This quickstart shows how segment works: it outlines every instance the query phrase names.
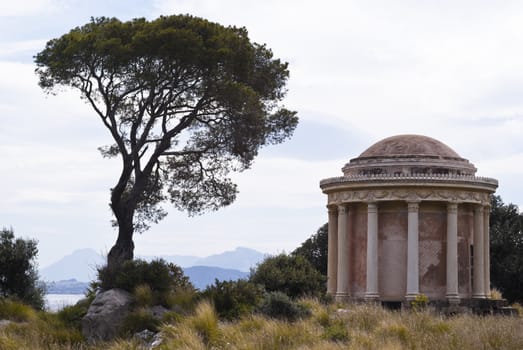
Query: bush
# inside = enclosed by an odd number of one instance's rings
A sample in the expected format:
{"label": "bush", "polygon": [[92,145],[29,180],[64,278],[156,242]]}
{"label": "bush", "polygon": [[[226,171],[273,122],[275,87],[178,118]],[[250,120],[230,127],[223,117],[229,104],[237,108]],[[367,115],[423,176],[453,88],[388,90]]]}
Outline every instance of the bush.
{"label": "bush", "polygon": [[279,291],[291,297],[310,296],[315,296],[320,295],[325,292],[326,282],[326,278],[319,273],[304,257],[299,255],[291,256],[281,254],[276,256],[267,258],[261,263],[257,267],[252,273],[250,279],[251,282],[262,285],[269,292]]}
{"label": "bush", "polygon": [[31,306],[15,301],[3,298],[0,298],[0,320],[3,319],[19,322],[25,322],[30,321],[36,318],[36,313]]}
{"label": "bush", "polygon": [[43,309],[44,305],[44,300],[45,288],[44,284],[39,282],[35,259],[38,253],[37,244],[36,240],[26,240],[19,238],[15,239],[13,230],[3,228],[0,232],[0,296],[16,298],[28,304],[37,309]]}
{"label": "bush", "polygon": [[289,321],[294,321],[303,317],[310,316],[310,310],[303,305],[292,300],[286,294],[279,292],[271,292],[266,295],[259,309],[261,313],[269,317]]}
{"label": "bush", "polygon": [[79,301],[74,305],[66,306],[60,310],[57,314],[58,319],[65,324],[75,329],[80,330],[81,328],[81,322],[82,318],[86,315],[93,298],[87,298]]}
{"label": "bush", "polygon": [[152,313],[145,309],[139,309],[135,310],[125,317],[122,327],[122,334],[128,336],[146,329],[150,331],[157,332],[160,325],[160,321],[152,315]]}
{"label": "bush", "polygon": [[[98,281],[91,286],[103,291],[115,288],[119,288],[134,294],[139,297],[139,302],[144,303],[157,303],[167,307],[171,307],[169,300],[171,292],[182,291],[189,292],[195,295],[195,290],[188,278],[183,274],[183,270],[178,266],[160,259],[149,262],[142,260],[136,260],[126,261],[122,264],[116,267],[110,268],[106,266],[98,269]],[[149,295],[148,289],[153,293]]]}
{"label": "bush", "polygon": [[255,310],[263,298],[264,291],[262,287],[245,280],[240,279],[236,281],[221,281],[215,280],[214,284],[206,288],[202,294],[205,297],[212,301],[220,318],[231,320],[236,319]]}

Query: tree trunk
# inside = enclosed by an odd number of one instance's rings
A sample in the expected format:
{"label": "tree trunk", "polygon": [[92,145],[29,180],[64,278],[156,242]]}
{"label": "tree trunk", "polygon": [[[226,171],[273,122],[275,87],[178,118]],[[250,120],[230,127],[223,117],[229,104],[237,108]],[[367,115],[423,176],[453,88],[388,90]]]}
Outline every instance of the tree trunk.
{"label": "tree trunk", "polygon": [[118,237],[116,242],[109,252],[107,259],[107,264],[108,268],[113,268],[119,266],[125,261],[134,259],[134,243],[132,238],[134,230],[133,225],[134,210],[124,210],[112,207],[118,224]]}

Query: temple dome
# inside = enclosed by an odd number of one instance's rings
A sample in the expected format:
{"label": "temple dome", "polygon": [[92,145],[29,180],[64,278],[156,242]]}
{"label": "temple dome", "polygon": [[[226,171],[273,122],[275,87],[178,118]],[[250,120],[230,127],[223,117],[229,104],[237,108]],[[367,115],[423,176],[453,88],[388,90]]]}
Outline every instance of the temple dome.
{"label": "temple dome", "polygon": [[444,158],[461,158],[457,153],[448,146],[441,142],[428,136],[418,135],[397,135],[382,140],[372,145],[359,156],[359,158],[370,157],[375,157],[406,156],[410,155],[421,156],[436,156]]}
{"label": "temple dome", "polygon": [[416,174],[435,175],[474,175],[477,169],[468,160],[463,158],[451,148],[443,143],[430,137],[421,135],[398,135],[389,137],[377,142],[361,153],[359,157],[352,159],[344,166],[343,171],[345,176],[364,175],[412,175]]}

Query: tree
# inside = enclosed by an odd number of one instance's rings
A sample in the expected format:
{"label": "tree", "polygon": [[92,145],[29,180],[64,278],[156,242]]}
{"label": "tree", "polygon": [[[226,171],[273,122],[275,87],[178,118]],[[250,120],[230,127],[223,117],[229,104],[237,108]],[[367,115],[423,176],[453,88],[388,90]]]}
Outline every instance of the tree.
{"label": "tree", "polygon": [[110,204],[118,231],[118,237],[108,256],[108,266],[133,258],[133,233],[147,230],[150,223],[156,223],[167,215],[161,204],[169,200],[177,209],[185,210],[191,215],[228,205],[234,201],[237,191],[236,185],[228,178],[228,173],[249,168],[260,147],[281,142],[290,137],[298,122],[296,113],[281,106],[289,73],[286,64],[275,58],[266,46],[250,42],[246,28],[227,27],[188,15],[161,17],[150,22],[143,19],[122,22],[114,18],[93,18],[89,23],[47,43],[45,49],[35,56],[40,86],[49,93],[62,86],[79,90],[82,98],[90,104],[115,142],[99,149],[104,157],[121,157],[122,168],[117,183],[111,190]]}
{"label": "tree", "polygon": [[490,225],[490,251],[491,273],[491,283],[502,292],[503,296],[512,302],[517,301],[523,301],[523,214],[520,214],[517,206],[513,204],[504,204],[500,196],[492,196],[491,202]]}
{"label": "tree", "polygon": [[261,262],[251,274],[250,279],[251,282],[262,285],[269,292],[274,292],[279,291],[291,297],[296,297],[309,295],[317,295],[322,294],[325,290],[325,286],[326,278],[319,273],[305,258],[299,255],[295,256],[290,256],[285,254],[281,254],[276,256],[266,258],[263,262]]}
{"label": "tree", "polygon": [[35,261],[38,253],[37,244],[36,240],[26,240],[19,238],[15,239],[13,230],[3,228],[0,232],[0,295],[4,297],[14,297],[38,309],[44,308],[44,300],[45,288],[38,280],[38,274]]}
{"label": "tree", "polygon": [[328,250],[328,224],[326,223],[319,228],[315,234],[302,243],[300,247],[296,248],[292,253],[292,255],[298,255],[302,256],[307,260],[323,275],[327,276]]}

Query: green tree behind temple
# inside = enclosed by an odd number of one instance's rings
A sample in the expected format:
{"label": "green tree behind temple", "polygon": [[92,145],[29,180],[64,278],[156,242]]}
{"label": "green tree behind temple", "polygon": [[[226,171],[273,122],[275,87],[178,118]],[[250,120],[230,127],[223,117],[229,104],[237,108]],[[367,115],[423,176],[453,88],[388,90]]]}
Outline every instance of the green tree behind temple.
{"label": "green tree behind temple", "polygon": [[511,302],[517,301],[523,303],[523,214],[519,213],[518,207],[513,204],[504,204],[500,196],[492,196],[491,202],[490,225],[490,248],[491,278],[492,286],[500,290],[503,296]]}
{"label": "green tree behind temple", "polygon": [[280,255],[269,257],[259,264],[251,273],[250,282],[261,285],[269,292],[281,292],[292,298],[303,296],[318,296],[324,293],[326,289],[326,277],[321,274],[310,262],[300,255],[292,255],[280,254]]}
{"label": "green tree behind temple", "polygon": [[302,243],[300,247],[296,248],[292,253],[292,255],[298,255],[302,256],[307,260],[323,275],[327,276],[328,248],[328,224],[326,223],[319,228],[315,234]]}
{"label": "green tree behind temple", "polygon": [[38,253],[37,242],[34,240],[26,240],[19,238],[15,238],[13,230],[4,228],[0,232],[0,296],[18,299],[38,309],[44,308],[44,299],[45,289],[42,283],[38,282],[38,274],[35,260]]}

